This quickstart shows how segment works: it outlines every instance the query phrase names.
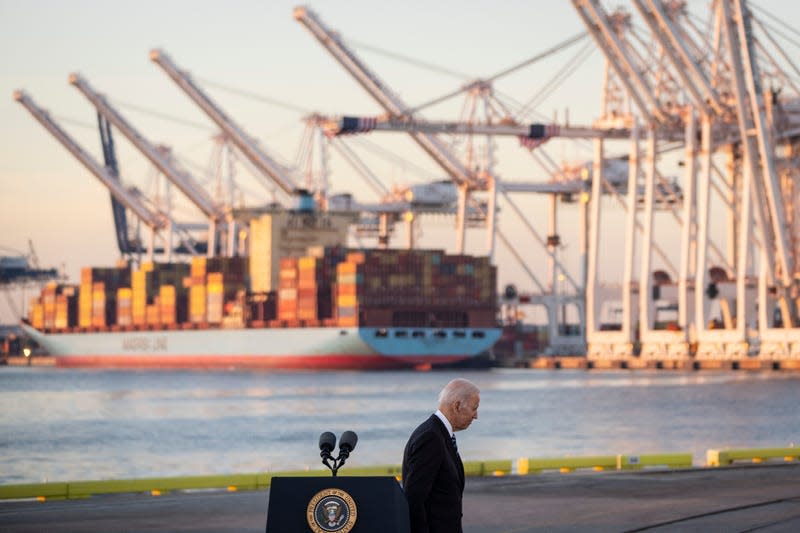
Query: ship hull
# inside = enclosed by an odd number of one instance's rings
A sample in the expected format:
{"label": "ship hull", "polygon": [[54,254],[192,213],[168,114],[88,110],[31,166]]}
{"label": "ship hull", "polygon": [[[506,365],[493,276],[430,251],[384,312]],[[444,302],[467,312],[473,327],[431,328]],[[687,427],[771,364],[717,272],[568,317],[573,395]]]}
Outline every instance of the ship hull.
{"label": "ship hull", "polygon": [[55,358],[58,367],[133,368],[221,368],[306,370],[423,368],[465,360],[489,349],[500,336],[500,329],[492,328],[362,328],[356,327],[332,328],[328,327],[220,329],[86,332],[78,333],[45,333],[23,324],[25,332]]}

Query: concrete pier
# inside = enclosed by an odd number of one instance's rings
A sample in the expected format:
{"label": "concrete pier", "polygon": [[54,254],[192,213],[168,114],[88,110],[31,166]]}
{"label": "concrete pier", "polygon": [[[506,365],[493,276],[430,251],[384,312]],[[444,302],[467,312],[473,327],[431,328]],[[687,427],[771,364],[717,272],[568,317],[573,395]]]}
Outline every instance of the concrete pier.
{"label": "concrete pier", "polygon": [[800,359],[779,359],[771,360],[755,358],[737,359],[699,359],[695,358],[677,359],[645,359],[637,357],[610,359],[589,359],[584,356],[538,356],[518,362],[515,366],[537,369],[594,370],[671,370],[694,371],[710,370],[715,371],[800,371]]}
{"label": "concrete pier", "polygon": [[[468,478],[465,494],[464,533],[504,533],[588,531],[592,532],[655,531],[738,531],[791,532],[800,531],[800,463],[691,469],[558,474],[550,473],[535,475]],[[5,532],[105,532],[126,531],[149,532],[264,532],[269,491],[228,492],[224,491],[186,491],[162,495],[136,494],[97,496],[82,500],[40,501],[0,501],[0,528]]]}

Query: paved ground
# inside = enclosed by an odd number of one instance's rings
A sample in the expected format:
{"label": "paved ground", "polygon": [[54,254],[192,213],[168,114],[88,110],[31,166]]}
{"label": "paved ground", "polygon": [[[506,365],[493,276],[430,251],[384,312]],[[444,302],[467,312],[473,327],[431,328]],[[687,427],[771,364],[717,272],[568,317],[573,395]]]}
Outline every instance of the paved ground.
{"label": "paved ground", "polygon": [[[464,533],[509,533],[582,531],[593,532],[673,531],[706,532],[710,531],[775,533],[800,531],[800,463],[666,472],[542,474],[536,476],[468,479],[465,495]],[[264,532],[268,491],[234,493],[220,492],[177,493],[156,497],[145,495],[119,495],[95,497],[83,500],[35,502],[31,501],[0,502],[0,531],[7,532],[212,532]]]}

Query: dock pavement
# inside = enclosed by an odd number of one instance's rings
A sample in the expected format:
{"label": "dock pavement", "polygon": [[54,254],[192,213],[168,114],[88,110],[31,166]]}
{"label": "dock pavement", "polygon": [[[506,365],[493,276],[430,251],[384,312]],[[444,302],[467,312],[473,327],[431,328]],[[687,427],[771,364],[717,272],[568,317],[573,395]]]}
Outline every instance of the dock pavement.
{"label": "dock pavement", "polygon": [[[771,533],[800,531],[800,463],[691,469],[577,473],[468,478],[464,498],[464,533],[589,532],[717,532],[750,532]],[[155,497],[149,494],[104,495],[78,500],[34,501],[0,501],[0,530],[7,533],[28,532],[104,532],[264,532],[269,494],[267,490],[234,492],[218,491],[175,492]]]}

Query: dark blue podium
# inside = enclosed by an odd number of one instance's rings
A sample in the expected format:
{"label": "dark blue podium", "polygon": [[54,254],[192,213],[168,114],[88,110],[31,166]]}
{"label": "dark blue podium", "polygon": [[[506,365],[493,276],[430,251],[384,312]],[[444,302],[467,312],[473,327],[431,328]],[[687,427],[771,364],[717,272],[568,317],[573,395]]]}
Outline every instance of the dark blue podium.
{"label": "dark blue podium", "polygon": [[304,532],[323,533],[409,533],[409,519],[406,499],[396,479],[388,476],[362,477],[338,477],[276,477],[271,479],[266,528],[266,533],[300,533]]}

